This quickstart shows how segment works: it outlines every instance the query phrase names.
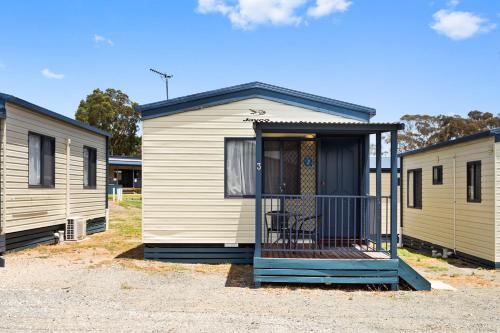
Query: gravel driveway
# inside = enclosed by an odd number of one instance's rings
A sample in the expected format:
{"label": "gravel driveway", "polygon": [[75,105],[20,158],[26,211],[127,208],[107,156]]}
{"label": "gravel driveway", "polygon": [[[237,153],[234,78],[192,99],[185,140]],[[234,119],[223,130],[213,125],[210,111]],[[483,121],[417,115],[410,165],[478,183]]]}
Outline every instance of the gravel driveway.
{"label": "gravel driveway", "polygon": [[187,265],[147,262],[138,258],[141,252],[137,237],[137,224],[124,227],[132,214],[123,211],[124,219],[120,225],[123,236],[120,241],[113,229],[79,245],[47,246],[6,256],[7,267],[0,270],[0,331],[17,332],[33,331],[176,332],[232,332],[249,331],[282,332],[299,331],[342,332],[500,332],[500,288],[497,271],[458,267],[428,266],[427,275],[451,284],[458,289],[454,291],[435,290],[431,292],[400,291],[396,292],[361,289],[342,289],[323,286],[268,286],[258,289],[251,288],[251,267],[223,265]]}
{"label": "gravel driveway", "polygon": [[8,267],[0,271],[0,331],[103,331],[210,332],[267,331],[280,332],[299,331],[350,332],[369,331],[373,332],[406,331],[411,332],[434,331],[450,331],[499,332],[500,326],[498,307],[500,296],[499,287],[470,286],[454,291],[410,292],[386,292],[362,290],[338,290],[330,288],[292,288],[284,286],[253,289],[249,287],[250,269],[239,267],[235,281],[230,280],[234,268],[226,266],[207,271],[200,265],[191,266],[177,265],[170,270],[150,272],[115,264],[96,266],[91,262],[83,260],[64,261],[60,258],[35,257],[31,255],[16,255],[8,258]]}

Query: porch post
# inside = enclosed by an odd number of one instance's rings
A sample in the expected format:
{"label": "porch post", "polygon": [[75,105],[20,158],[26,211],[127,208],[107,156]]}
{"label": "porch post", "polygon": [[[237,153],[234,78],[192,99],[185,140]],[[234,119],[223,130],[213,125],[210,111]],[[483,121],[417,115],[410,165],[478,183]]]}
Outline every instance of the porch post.
{"label": "porch post", "polygon": [[381,132],[377,132],[376,135],[376,233],[377,251],[380,251],[382,249],[381,238],[382,215],[381,202],[381,191],[382,193],[381,184]]}
{"label": "porch post", "polygon": [[391,258],[396,259],[397,257],[397,236],[398,238],[397,229],[397,130],[392,130],[391,133],[391,196],[390,194],[391,203]]}
{"label": "porch post", "polygon": [[254,257],[261,257],[261,249],[262,227],[262,131],[260,128],[256,128],[256,169],[255,202],[255,252]]}

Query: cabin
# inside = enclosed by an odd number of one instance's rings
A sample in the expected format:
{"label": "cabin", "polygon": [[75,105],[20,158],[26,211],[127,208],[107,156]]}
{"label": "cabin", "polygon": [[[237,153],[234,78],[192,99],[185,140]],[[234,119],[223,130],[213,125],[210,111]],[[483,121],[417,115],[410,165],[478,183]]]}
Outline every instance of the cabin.
{"label": "cabin", "polygon": [[405,246],[434,252],[440,255],[455,255],[463,259],[488,267],[500,268],[500,128],[487,131],[400,154],[402,185],[401,195],[402,205],[401,221],[402,239]]}
{"label": "cabin", "polygon": [[142,161],[140,157],[122,156],[109,156],[108,167],[108,194],[113,194],[113,188],[122,188],[124,193],[141,193],[142,183]]}
{"label": "cabin", "polygon": [[[372,123],[375,109],[258,82],[254,82],[139,106],[143,123],[143,206],[142,235],[145,246],[144,255],[146,259],[174,262],[253,264],[256,287],[265,282],[306,283],[356,283],[385,284],[397,289],[400,276],[410,271],[413,278],[421,282],[419,289],[427,289],[431,286],[397,257],[397,215],[397,166],[396,161],[397,131],[403,127],[398,123]],[[382,196],[382,165],[381,138],[383,133],[391,134],[390,196]],[[376,137],[376,159],[375,194],[370,194],[370,173],[369,152],[371,135]],[[382,220],[381,201],[389,201],[391,209],[387,222]],[[382,234],[383,223],[390,223],[389,234]]]}
{"label": "cabin", "polygon": [[1,174],[0,199],[0,254],[6,251],[20,249],[39,244],[53,243],[56,239],[54,233],[64,229],[68,219],[80,218],[86,220],[88,234],[105,230],[107,218],[106,177],[108,142],[109,134],[80,122],[56,113],[11,95],[0,94],[0,167]]}

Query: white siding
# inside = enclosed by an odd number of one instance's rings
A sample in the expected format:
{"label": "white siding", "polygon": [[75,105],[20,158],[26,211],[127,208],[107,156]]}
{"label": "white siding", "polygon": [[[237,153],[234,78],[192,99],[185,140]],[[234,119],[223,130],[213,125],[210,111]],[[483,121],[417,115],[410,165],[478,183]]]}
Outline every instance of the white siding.
{"label": "white siding", "polygon": [[494,184],[495,188],[495,262],[500,262],[500,142],[496,142],[494,147],[495,155],[495,180]]}
{"label": "white siding", "polygon": [[224,137],[255,137],[252,122],[245,122],[245,118],[257,118],[250,114],[250,109],[261,109],[266,111],[266,115],[260,117],[278,121],[354,121],[346,118],[256,98],[245,100],[178,114],[145,120],[143,126],[143,243],[254,243],[254,199],[224,199]]}
{"label": "white siding", "polygon": [[[491,261],[495,261],[495,198],[494,185],[495,181],[494,168],[494,137],[490,137],[416,154],[405,156],[403,160],[403,200],[404,205],[403,226],[403,234],[452,249],[454,248],[454,234],[456,234],[456,250],[471,255]],[[482,164],[481,171],[482,202],[478,203],[467,202],[466,191],[466,162],[480,160]],[[422,168],[422,209],[407,208],[407,170]],[[443,185],[432,185],[432,166],[443,165]],[[454,192],[456,196],[456,205],[454,210]]]}
{"label": "white siding", "polygon": [[[6,196],[6,232],[15,232],[24,230],[66,223],[66,183],[67,179],[66,166],[67,160],[66,145],[67,139],[71,139],[70,152],[70,215],[75,216],[81,216],[87,219],[105,217],[105,137],[48,117],[12,104],[7,103],[7,148],[6,173],[7,177]],[[55,188],[28,188],[28,135],[29,131],[55,138]],[[97,148],[97,189],[83,189],[83,145]]]}

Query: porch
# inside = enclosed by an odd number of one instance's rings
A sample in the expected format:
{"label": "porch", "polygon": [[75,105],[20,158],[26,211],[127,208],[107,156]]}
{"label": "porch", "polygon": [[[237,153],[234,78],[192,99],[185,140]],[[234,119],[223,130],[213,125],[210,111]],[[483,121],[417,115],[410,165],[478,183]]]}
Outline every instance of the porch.
{"label": "porch", "polygon": [[[397,167],[396,162],[397,130],[401,128],[401,124],[257,122],[253,124],[256,134],[256,239],[254,259],[254,279],[257,286],[262,282],[335,283],[390,284],[393,288],[397,288],[399,260],[396,253],[397,237],[396,211]],[[381,173],[382,133],[389,133],[391,137],[391,196],[381,196]],[[370,137],[373,133],[376,143],[376,195],[369,193],[369,163]],[[382,215],[382,207],[387,208],[386,212]]]}

